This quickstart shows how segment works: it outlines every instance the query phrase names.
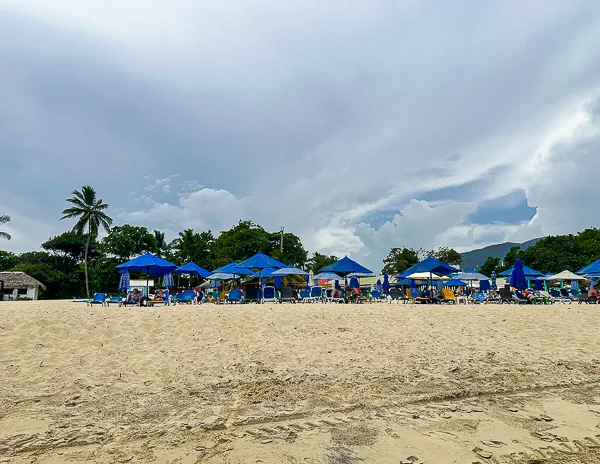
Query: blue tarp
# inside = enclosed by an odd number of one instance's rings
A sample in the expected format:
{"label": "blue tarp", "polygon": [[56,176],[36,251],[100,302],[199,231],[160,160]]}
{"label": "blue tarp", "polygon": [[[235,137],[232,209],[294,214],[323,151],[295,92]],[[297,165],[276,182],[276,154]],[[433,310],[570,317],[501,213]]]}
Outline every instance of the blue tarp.
{"label": "blue tarp", "polygon": [[352,273],[357,273],[372,274],[372,271],[359,264],[346,256],[338,261],[327,266],[319,270],[319,272],[333,272],[341,276],[345,276]]}
{"label": "blue tarp", "polygon": [[172,272],[178,267],[175,264],[171,263],[156,256],[151,253],[147,253],[120,265],[116,266],[119,270],[138,271],[155,276],[159,277]]}
{"label": "blue tarp", "polygon": [[460,272],[459,269],[455,268],[432,257],[429,257],[409,268],[394,278],[398,279],[398,280],[406,277],[412,274],[417,273],[427,272],[436,274],[443,275]]}

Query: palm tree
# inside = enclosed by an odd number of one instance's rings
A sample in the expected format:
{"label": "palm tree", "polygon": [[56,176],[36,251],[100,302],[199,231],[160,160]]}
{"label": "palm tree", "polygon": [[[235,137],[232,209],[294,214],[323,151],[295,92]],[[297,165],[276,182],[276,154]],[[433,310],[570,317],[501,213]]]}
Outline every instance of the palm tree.
{"label": "palm tree", "polygon": [[156,241],[157,247],[157,255],[162,258],[162,254],[166,247],[165,234],[164,232],[161,232],[157,230],[154,230],[154,236]]}
{"label": "palm tree", "polygon": [[[0,225],[10,222],[10,217],[7,215],[1,215],[0,218]],[[5,232],[0,231],[0,238],[1,238],[9,240],[11,239],[11,235]]]}
{"label": "palm tree", "polygon": [[74,190],[72,193],[73,197],[65,200],[74,205],[62,211],[63,216],[61,220],[69,218],[77,218],[77,222],[71,231],[82,235],[87,229],[87,240],[84,257],[84,265],[87,297],[90,297],[88,273],[88,253],[90,242],[92,237],[96,237],[101,225],[108,233],[113,220],[103,212],[110,205],[103,203],[102,199],[97,199],[95,189],[89,185],[81,187],[81,191]]}

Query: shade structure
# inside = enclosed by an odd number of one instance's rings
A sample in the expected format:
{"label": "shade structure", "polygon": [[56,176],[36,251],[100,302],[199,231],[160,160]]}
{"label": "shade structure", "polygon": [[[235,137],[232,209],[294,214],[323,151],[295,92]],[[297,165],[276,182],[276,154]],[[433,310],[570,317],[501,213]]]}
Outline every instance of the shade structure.
{"label": "shade structure", "polygon": [[534,289],[537,291],[545,290],[544,289],[543,281],[540,279],[536,279]]}
{"label": "shade structure", "polygon": [[207,278],[211,273],[211,272],[199,266],[193,262],[190,262],[178,267],[178,268],[172,272],[179,274],[199,275],[203,278]]}
{"label": "shade structure", "polygon": [[348,287],[351,288],[358,289],[360,288],[360,284],[358,278],[356,277],[352,277],[349,282]]}
{"label": "shade structure", "polygon": [[234,267],[239,268],[243,268],[250,269],[254,271],[257,271],[268,268],[280,269],[286,267],[286,265],[268,256],[263,253],[258,253],[253,256],[239,263]]}
{"label": "shade structure", "polygon": [[260,271],[260,273],[256,272],[252,274],[252,277],[257,277],[266,278],[275,277],[278,275],[274,274],[276,270],[277,269],[272,268],[265,268]]}
{"label": "shade structure", "polygon": [[250,275],[254,274],[254,271],[245,268],[241,268],[237,267],[238,263],[234,261],[233,262],[214,270],[208,277],[211,279],[230,280],[242,275]]}
{"label": "shade structure", "polygon": [[354,272],[349,274],[345,277],[356,277],[360,278],[365,277],[374,277],[377,275],[374,273],[358,272]]}
{"label": "shade structure", "polygon": [[410,284],[409,285],[411,289],[416,289],[416,281],[414,280],[410,280]]}
{"label": "shade structure", "polygon": [[388,274],[384,274],[384,278],[382,286],[383,286],[383,291],[386,292],[390,289],[390,285],[389,278]]}
{"label": "shade structure", "polygon": [[584,275],[599,276],[600,274],[600,259],[599,259],[595,261],[582,268],[576,272],[577,274]]}
{"label": "shade structure", "polygon": [[[531,279],[531,280],[535,279],[540,276],[542,276],[542,273],[533,269],[523,265],[523,272],[526,278],[527,279]],[[501,276],[506,277],[510,277],[512,274],[514,267],[512,268],[504,271],[498,274]]]}
{"label": "shade structure", "polygon": [[513,268],[513,272],[511,274],[510,282],[510,286],[519,290],[527,289],[528,285],[527,280],[524,272],[524,268],[523,264],[520,259],[517,259]]}
{"label": "shade structure", "polygon": [[156,256],[151,253],[147,253],[120,265],[116,266],[119,270],[138,271],[151,275],[159,277],[172,272],[178,267],[175,264],[171,263]]}
{"label": "shade structure", "polygon": [[274,270],[273,275],[283,276],[292,275],[308,275],[309,273],[301,269],[294,266],[289,266],[288,264],[288,266],[280,269]]}
{"label": "shade structure", "polygon": [[467,286],[467,283],[461,280],[456,279],[452,279],[444,283],[444,286],[451,287]]}
{"label": "shade structure", "polygon": [[359,264],[346,256],[345,257],[319,270],[319,272],[333,272],[341,276],[346,276],[353,273],[359,273],[371,275],[374,273],[372,271]]}
{"label": "shade structure", "polygon": [[130,285],[130,275],[128,271],[126,270],[122,270],[120,276],[120,280],[118,289],[121,291],[129,289]]}
{"label": "shade structure", "polygon": [[275,276],[274,280],[273,285],[275,288],[279,289],[283,286],[282,281],[282,277],[280,276]]}
{"label": "shade structure", "polygon": [[485,279],[486,280],[480,280],[479,283],[479,291],[482,292],[488,291],[491,289],[491,285],[489,280]]}
{"label": "shade structure", "polygon": [[405,277],[408,279],[415,280],[450,280],[449,277],[443,276],[439,276],[436,274],[425,272],[417,272],[419,273],[414,273]]}
{"label": "shade structure", "polygon": [[396,276],[396,279],[401,279],[406,277],[412,274],[417,273],[425,272],[434,274],[444,275],[461,272],[460,270],[454,267],[440,261],[432,257],[429,257],[411,267],[406,270],[400,274]]}
{"label": "shade structure", "polygon": [[454,278],[465,281],[474,281],[489,280],[489,277],[486,276],[472,269],[464,272],[462,272],[455,276]]}
{"label": "shade structure", "polygon": [[171,273],[167,274],[165,274],[162,281],[162,286],[166,288],[174,287],[174,282],[173,277]]}
{"label": "shade structure", "polygon": [[381,293],[383,291],[383,287],[382,283],[380,279],[378,279],[376,283],[376,290]]}
{"label": "shade structure", "polygon": [[581,281],[586,280],[586,278],[582,276],[576,274],[570,271],[566,270],[564,270],[564,271],[546,278],[546,280],[570,280]]}
{"label": "shade structure", "polygon": [[343,280],[343,278],[339,275],[335,273],[331,272],[322,272],[314,276],[314,280],[324,280],[328,281],[335,280]]}
{"label": "shade structure", "polygon": [[395,285],[398,286],[409,286],[412,284],[410,283],[416,282],[409,279],[403,279],[398,281],[397,281]]}
{"label": "shade structure", "polygon": [[497,276],[495,271],[493,271],[491,275],[491,287],[493,290],[497,290]]}

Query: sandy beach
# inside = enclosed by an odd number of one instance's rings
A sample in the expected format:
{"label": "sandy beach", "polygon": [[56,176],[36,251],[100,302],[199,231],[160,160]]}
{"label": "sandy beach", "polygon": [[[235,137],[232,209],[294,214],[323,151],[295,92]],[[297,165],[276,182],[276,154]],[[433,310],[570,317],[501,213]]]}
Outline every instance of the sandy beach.
{"label": "sandy beach", "polygon": [[361,305],[204,305],[146,309],[102,308],[61,301],[0,303],[0,462],[25,463],[99,462],[104,463],[386,463],[600,463],[600,305],[512,306],[505,305],[453,306],[365,304]]}

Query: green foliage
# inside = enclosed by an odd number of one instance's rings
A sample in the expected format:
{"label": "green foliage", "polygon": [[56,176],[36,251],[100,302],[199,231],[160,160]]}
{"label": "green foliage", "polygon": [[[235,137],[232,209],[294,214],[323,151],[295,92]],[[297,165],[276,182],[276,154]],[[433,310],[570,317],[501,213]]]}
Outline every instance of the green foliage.
{"label": "green foliage", "polygon": [[[76,263],[84,261],[85,255],[85,251],[87,243],[87,234],[79,234],[69,231],[49,239],[41,245],[43,249],[47,250],[55,254],[63,257],[66,262],[67,258]],[[99,256],[98,243],[94,240],[90,242],[90,246],[88,252],[88,258],[93,259]]]}
{"label": "green foliage", "polygon": [[93,292],[105,292],[111,294],[118,294],[118,286],[120,279],[120,271],[115,267],[123,262],[117,258],[107,257],[102,257],[94,262],[90,270],[90,275],[91,287]]}
{"label": "green foliage", "polygon": [[462,260],[462,255],[455,250],[447,247],[441,247],[436,250],[431,252],[431,256],[445,263],[452,265],[460,265]]}
{"label": "green foliage", "polygon": [[480,266],[479,272],[489,277],[491,276],[493,272],[499,273],[501,269],[501,259],[497,257],[489,256],[485,261],[481,267]]}
{"label": "green foliage", "polygon": [[[6,223],[10,222],[10,217],[7,215],[0,215],[0,225],[6,224]],[[0,231],[0,238],[7,239],[5,240],[10,240],[11,238],[10,234],[9,233]]]}
{"label": "green foliage", "polygon": [[503,262],[502,269],[503,270],[509,269],[513,267],[516,260],[519,256],[520,246],[516,245],[517,246],[512,246],[509,251],[504,258]]}
{"label": "green foliage", "polygon": [[418,252],[412,249],[404,247],[404,248],[395,247],[391,249],[387,256],[383,260],[384,267],[383,265],[382,273],[394,276],[405,271],[405,270],[419,262]]}
{"label": "green foliage", "polygon": [[242,261],[259,252],[269,253],[272,243],[269,235],[262,226],[254,224],[250,221],[239,221],[239,223],[228,231],[223,231],[214,241],[213,249],[214,251],[214,266],[219,267],[234,261]]}
{"label": "green foliage", "polygon": [[148,252],[156,253],[157,249],[157,244],[155,236],[144,227],[133,226],[127,224],[114,227],[106,237],[101,242],[102,248],[104,252],[120,259],[121,262],[129,260],[138,255]]}
{"label": "green foliage", "polygon": [[157,256],[162,257],[165,251],[166,252],[168,248],[168,246],[165,240],[165,233],[157,230],[155,230],[153,231],[156,243],[156,252]]}
{"label": "green foliage", "polygon": [[299,237],[291,233],[283,233],[283,252],[281,252],[280,246],[281,236],[281,232],[275,232],[270,234],[269,233],[270,247],[266,253],[276,259],[285,264],[291,264],[298,267],[302,267],[306,264],[308,253],[304,247]]}
{"label": "green foliage", "polygon": [[339,260],[339,258],[333,255],[328,256],[317,252],[315,252],[312,257],[308,260],[306,265],[307,269],[306,270],[311,272],[315,274],[319,273],[322,268]]}
{"label": "green foliage", "polygon": [[0,250],[0,271],[6,271],[10,269],[18,264],[18,256],[11,252]]}
{"label": "green foliage", "polygon": [[185,264],[191,261],[206,269],[212,269],[212,249],[214,238],[210,230],[199,233],[194,232],[193,229],[187,229],[179,233],[178,237],[170,243],[171,257],[176,264],[180,265]]}

